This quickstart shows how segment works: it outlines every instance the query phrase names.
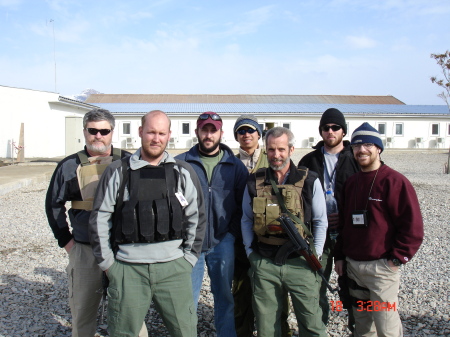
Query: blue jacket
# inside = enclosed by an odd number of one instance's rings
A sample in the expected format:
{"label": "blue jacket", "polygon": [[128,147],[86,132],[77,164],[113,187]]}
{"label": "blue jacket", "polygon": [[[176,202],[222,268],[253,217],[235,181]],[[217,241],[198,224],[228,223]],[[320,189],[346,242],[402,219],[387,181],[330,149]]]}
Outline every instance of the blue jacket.
{"label": "blue jacket", "polygon": [[199,155],[199,147],[198,143],[187,152],[180,154],[176,158],[187,162],[193,167],[199,178],[203,190],[207,220],[206,234],[203,243],[202,253],[207,251],[220,243],[220,242],[228,232],[239,238],[241,237],[241,230],[240,225],[242,214],[242,201],[248,175],[248,171],[243,163],[237,158],[229,147],[221,143],[220,150],[224,152],[221,160],[214,169],[212,175],[210,184],[209,185],[206,172]]}

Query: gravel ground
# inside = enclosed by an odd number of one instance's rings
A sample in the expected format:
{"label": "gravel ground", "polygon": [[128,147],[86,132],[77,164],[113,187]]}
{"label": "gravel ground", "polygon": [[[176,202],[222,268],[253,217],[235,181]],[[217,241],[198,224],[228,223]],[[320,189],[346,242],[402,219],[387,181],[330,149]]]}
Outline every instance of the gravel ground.
{"label": "gravel ground", "polygon": [[[64,271],[67,261],[66,252],[58,248],[47,223],[43,207],[47,183],[34,185],[0,196],[0,336],[70,336],[71,331],[70,324],[71,319],[67,299],[67,279]],[[450,300],[450,250],[448,245],[450,241],[449,227],[450,203],[450,175],[442,174],[444,162],[448,159],[446,153],[434,151],[402,151],[388,150],[381,156],[388,165],[404,174],[411,180],[418,194],[425,223],[425,240],[420,250],[413,260],[402,269],[399,309],[404,326],[404,336],[450,336],[449,306]],[[205,278],[199,306],[199,336],[215,336],[213,320],[213,302],[207,278]],[[347,336],[346,323],[346,313],[334,311],[327,329],[330,336]],[[169,336],[160,318],[152,307],[146,319],[150,336]],[[295,336],[298,336],[295,317],[292,313],[289,319]],[[308,150],[299,150],[293,156],[296,163]],[[96,336],[107,336],[106,325],[101,325]],[[336,275],[332,275],[332,282],[335,282]]]}

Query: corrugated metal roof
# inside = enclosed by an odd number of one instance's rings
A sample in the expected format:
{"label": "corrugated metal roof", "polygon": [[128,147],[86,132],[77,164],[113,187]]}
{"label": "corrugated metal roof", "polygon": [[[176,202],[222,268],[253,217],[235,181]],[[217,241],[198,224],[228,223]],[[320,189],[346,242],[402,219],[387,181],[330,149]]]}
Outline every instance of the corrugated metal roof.
{"label": "corrugated metal roof", "polygon": [[199,94],[186,95],[168,94],[92,94],[87,98],[86,103],[186,103],[224,103],[267,104],[327,104],[395,104],[404,105],[404,103],[392,96],[369,96],[347,95],[221,95]]}
{"label": "corrugated metal roof", "polygon": [[407,105],[363,104],[254,104],[230,103],[226,104],[212,103],[129,103],[97,103],[95,105],[108,110],[114,113],[128,114],[139,113],[145,113],[152,110],[161,110],[167,113],[199,113],[207,111],[213,111],[224,114],[248,113],[269,114],[295,114],[322,113],[327,109],[333,107],[338,109],[345,114],[407,114],[450,115],[447,105]]}

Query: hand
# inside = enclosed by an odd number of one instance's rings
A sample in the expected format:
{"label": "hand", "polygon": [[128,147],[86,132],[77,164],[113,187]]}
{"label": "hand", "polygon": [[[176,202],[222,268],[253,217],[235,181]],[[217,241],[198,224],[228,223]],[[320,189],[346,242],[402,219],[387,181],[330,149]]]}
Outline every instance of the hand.
{"label": "hand", "polygon": [[74,239],[71,239],[64,247],[67,253],[69,253],[75,244],[75,243]]}
{"label": "hand", "polygon": [[338,260],[336,261],[335,262],[335,272],[340,276],[342,276],[344,273],[344,260]]}
{"label": "hand", "polygon": [[387,263],[390,269],[395,272],[398,271],[399,267],[400,266],[395,266],[393,262],[391,261],[393,260],[387,260]]}
{"label": "hand", "polygon": [[332,214],[328,214],[328,228],[336,229],[335,228],[337,227],[339,220],[339,214],[337,213],[330,213]]}

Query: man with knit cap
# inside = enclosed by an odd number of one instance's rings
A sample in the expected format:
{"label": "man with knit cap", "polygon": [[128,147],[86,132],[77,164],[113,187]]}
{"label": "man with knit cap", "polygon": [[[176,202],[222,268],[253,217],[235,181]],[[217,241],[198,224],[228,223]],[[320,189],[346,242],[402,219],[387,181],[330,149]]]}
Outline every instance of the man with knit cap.
{"label": "man with knit cap", "polygon": [[[324,192],[334,196],[339,205],[342,190],[345,180],[360,170],[352,154],[349,140],[342,140],[347,133],[347,126],[344,115],[337,108],[329,108],[322,115],[319,125],[319,130],[322,140],[313,147],[314,151],[310,152],[301,159],[298,166],[304,166],[313,171],[317,172]],[[336,240],[338,220],[338,212],[328,209],[328,231],[321,262],[324,269],[324,274],[327,280],[329,280],[332,272],[333,264],[333,250]],[[325,325],[328,323],[330,308],[327,292],[326,282],[322,281],[320,288],[320,303],[322,310],[322,320]],[[349,310],[348,328],[353,332],[354,320],[351,310]]]}
{"label": "man with knit cap", "polygon": [[[252,308],[252,293],[251,282],[248,273],[250,266],[244,247],[241,235],[235,240],[235,262],[233,282],[233,294],[235,306],[234,311],[237,337],[252,337],[254,328],[254,314]],[[259,168],[268,168],[267,154],[263,147],[259,143],[263,132],[256,116],[249,114],[242,114],[236,121],[233,129],[234,137],[240,143],[239,152],[236,156],[242,161],[250,173],[255,173]],[[286,293],[285,307],[282,314],[282,337],[292,336],[287,319],[289,312],[289,301]]]}
{"label": "man with knit cap", "polygon": [[344,261],[347,261],[347,271],[349,279],[349,289],[353,304],[353,311],[355,318],[355,336],[403,336],[402,326],[398,312],[398,297],[401,265],[408,263],[418,250],[423,240],[423,222],[417,197],[414,188],[406,177],[384,164],[380,157],[384,147],[378,131],[368,123],[364,123],[352,133],[351,144],[355,159],[361,168],[361,172],[356,173],[345,182],[341,198],[342,208],[339,219],[339,234],[335,249],[335,269],[338,276],[343,274]]}

